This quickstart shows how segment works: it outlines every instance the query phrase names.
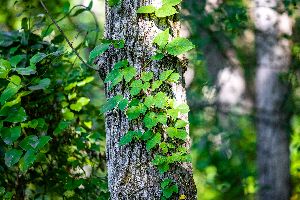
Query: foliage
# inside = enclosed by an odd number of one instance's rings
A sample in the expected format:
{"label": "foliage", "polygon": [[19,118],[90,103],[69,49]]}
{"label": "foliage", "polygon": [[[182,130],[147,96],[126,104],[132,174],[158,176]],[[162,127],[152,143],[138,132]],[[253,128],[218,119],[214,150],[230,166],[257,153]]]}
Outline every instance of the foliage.
{"label": "foliage", "polygon": [[149,5],[143,6],[138,9],[137,12],[139,14],[148,14],[155,13],[155,16],[159,18],[163,18],[171,16],[177,13],[179,13],[178,12],[174,6],[175,6],[181,3],[182,0],[168,1],[170,0],[163,0],[162,2],[162,6],[158,8],[153,7],[155,6]]}
{"label": "foliage", "polygon": [[[94,72],[80,65],[73,53],[65,49],[61,35],[55,35],[53,29],[47,34],[43,31],[38,32],[35,28],[39,26],[39,30],[49,30],[44,21],[34,21],[34,17],[30,18],[24,17],[22,21],[22,29],[17,31],[0,33],[0,88],[1,92],[0,123],[1,134],[0,149],[0,171],[5,175],[0,180],[0,196],[5,199],[21,199],[25,198],[36,199],[43,198],[60,199],[64,198],[75,199],[107,199],[108,195],[105,169],[104,142],[103,130],[99,124],[103,124],[103,120],[98,117],[97,108],[90,98],[90,91],[94,89],[93,82],[95,83]],[[87,43],[83,41],[79,47]]]}

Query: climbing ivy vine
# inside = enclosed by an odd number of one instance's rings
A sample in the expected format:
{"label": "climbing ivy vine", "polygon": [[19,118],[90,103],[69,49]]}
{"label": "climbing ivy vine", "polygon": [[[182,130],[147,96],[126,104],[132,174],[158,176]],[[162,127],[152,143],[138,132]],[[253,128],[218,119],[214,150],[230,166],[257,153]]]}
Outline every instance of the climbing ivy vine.
{"label": "climbing ivy vine", "polygon": [[[171,166],[179,162],[190,162],[191,158],[188,150],[184,145],[188,134],[186,130],[188,122],[180,118],[181,115],[189,112],[188,104],[176,102],[176,99],[171,97],[166,93],[165,89],[178,82],[181,77],[179,73],[174,70],[167,70],[160,73],[159,77],[155,78],[153,72],[144,71],[138,76],[136,69],[129,64],[128,60],[121,60],[115,64],[107,76],[104,81],[108,86],[109,91],[119,84],[124,83],[129,89],[129,98],[119,94],[109,99],[102,109],[102,113],[115,109],[119,109],[125,113],[130,121],[135,122],[143,122],[143,130],[129,130],[120,140],[118,145],[123,146],[135,142],[145,142],[147,151],[151,152],[155,155],[151,163],[156,166],[162,175],[169,170]],[[157,50],[147,63],[154,61],[161,60],[167,56],[177,56],[186,52],[194,48],[194,45],[186,38],[177,37],[171,40],[169,27],[156,36],[153,41],[153,45],[157,45]],[[178,13],[176,7],[183,0],[163,0],[161,8],[157,8],[152,5],[141,6],[137,11],[138,14],[153,14],[157,17],[162,18],[171,16]],[[163,180],[161,184],[162,194],[162,199],[167,199],[171,198],[173,194],[178,193],[178,185],[172,180],[168,178]],[[104,43],[96,47],[92,52],[90,57],[93,59],[108,50],[110,45],[114,45],[114,40],[108,43]],[[121,0],[109,0],[109,5],[114,6],[119,4]]]}

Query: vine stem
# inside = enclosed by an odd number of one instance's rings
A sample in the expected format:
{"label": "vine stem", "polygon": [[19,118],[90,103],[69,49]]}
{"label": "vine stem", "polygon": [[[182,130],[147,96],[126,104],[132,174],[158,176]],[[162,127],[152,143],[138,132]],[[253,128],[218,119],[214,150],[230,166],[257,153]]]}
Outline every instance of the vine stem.
{"label": "vine stem", "polygon": [[67,37],[61,28],[56,21],[52,16],[47,8],[44,3],[43,0],[40,0],[40,3],[43,8],[48,16],[49,16],[54,25],[56,26],[59,31],[65,39],[72,50],[84,65],[86,65],[86,66],[95,70],[95,68],[90,65],[86,62],[84,60],[79,54],[78,52],[73,46],[71,42]]}

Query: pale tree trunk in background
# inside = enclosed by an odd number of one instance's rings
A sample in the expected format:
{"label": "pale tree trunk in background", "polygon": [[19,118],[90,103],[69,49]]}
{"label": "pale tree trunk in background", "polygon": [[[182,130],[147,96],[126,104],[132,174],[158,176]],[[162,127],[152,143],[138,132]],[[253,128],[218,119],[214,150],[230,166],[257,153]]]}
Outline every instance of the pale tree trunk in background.
{"label": "pale tree trunk in background", "polygon": [[254,3],[254,15],[256,30],[257,71],[256,78],[256,96],[257,118],[257,137],[258,147],[257,151],[258,161],[259,183],[259,200],[288,200],[290,196],[290,170],[289,147],[289,113],[285,106],[289,91],[287,80],[283,80],[280,76],[287,72],[290,64],[291,55],[290,50],[290,41],[282,36],[285,35],[291,35],[292,25],[291,21],[287,15],[278,13],[278,9],[282,8],[281,1],[275,0],[257,0],[252,2]]}
{"label": "pale tree trunk in background", "polygon": [[[141,199],[149,200],[160,199],[161,195],[161,189],[160,184],[162,180],[167,177],[173,179],[178,184],[179,190],[178,195],[184,194],[188,200],[196,199],[196,191],[192,173],[192,167],[190,163],[180,163],[170,169],[170,171],[161,176],[156,167],[151,164],[153,157],[153,153],[148,153],[143,142],[135,142],[129,145],[119,147],[119,139],[130,129],[132,130],[143,129],[143,123],[133,123],[129,122],[125,114],[119,110],[106,112],[107,159],[108,165],[108,182],[112,200],[123,199]],[[136,11],[140,6],[152,4],[153,5],[161,5],[161,0],[122,0],[121,5],[114,7],[106,6],[105,38],[118,40],[123,38],[125,42],[125,48],[121,49],[111,49],[99,59],[98,64],[100,67],[100,75],[104,78],[112,67],[114,63],[124,59],[128,59],[129,63],[137,69],[138,75],[143,71],[153,71],[156,79],[161,72],[167,69],[173,69],[182,75],[185,70],[180,60],[174,57],[168,57],[159,62],[152,62],[147,67],[143,67],[154,53],[155,49],[152,42],[156,34],[169,27],[173,37],[178,36],[180,27],[180,24],[176,16],[165,19],[158,19],[151,15],[137,15]],[[186,102],[186,94],[182,78],[180,82],[167,89],[167,93],[176,98],[177,102]],[[121,84],[111,91],[108,91],[106,86],[106,97],[110,98],[118,94],[129,95],[129,89],[124,85]],[[190,140],[188,140],[185,145],[190,147]]]}
{"label": "pale tree trunk in background", "polygon": [[[243,113],[248,112],[251,107],[251,100],[247,94],[246,83],[243,70],[237,56],[235,48],[231,42],[224,34],[224,33],[212,31],[214,24],[210,27],[206,27],[198,26],[196,29],[200,39],[205,41],[201,48],[208,74],[214,83],[217,90],[216,97],[216,104],[220,112],[219,115],[222,119],[221,121],[226,121],[226,115],[231,112]],[[223,2],[222,0],[189,0],[186,4],[190,7],[187,7],[188,11],[194,16],[199,16],[199,10],[195,11],[195,2],[197,2],[197,6],[203,7],[203,12],[209,14],[214,12]],[[202,20],[200,16],[199,20]]]}
{"label": "pale tree trunk in background", "polygon": [[[200,33],[202,37],[208,39],[209,41],[205,47],[204,45],[203,51],[205,59],[206,64],[209,72],[215,81],[217,88],[217,103],[218,107],[221,112],[220,114],[235,111],[241,111],[246,103],[246,84],[243,70],[239,61],[234,47],[227,37],[222,33],[215,33],[212,31],[203,29]],[[220,6],[223,2],[223,0],[207,0],[205,3],[205,10],[207,14],[211,13]]]}

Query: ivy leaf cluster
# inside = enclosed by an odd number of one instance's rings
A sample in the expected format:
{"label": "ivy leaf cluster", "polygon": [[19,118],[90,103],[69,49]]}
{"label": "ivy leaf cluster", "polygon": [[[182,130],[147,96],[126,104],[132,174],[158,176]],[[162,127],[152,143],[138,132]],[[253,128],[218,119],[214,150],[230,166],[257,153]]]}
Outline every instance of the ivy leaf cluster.
{"label": "ivy leaf cluster", "polygon": [[178,186],[171,180],[173,179],[166,178],[168,179],[164,179],[161,183],[161,186],[163,195],[162,199],[166,199],[170,198],[173,194],[174,193],[178,193]]}
{"label": "ivy leaf cluster", "polygon": [[163,18],[171,16],[177,13],[179,13],[178,12],[175,7],[176,6],[181,3],[182,0],[163,0],[162,2],[162,6],[158,8],[157,8],[152,5],[148,5],[140,7],[137,11],[138,14],[150,14],[154,13],[156,17],[161,18]]}
{"label": "ivy leaf cluster", "polygon": [[[157,166],[159,171],[163,174],[169,170],[171,165],[173,165],[179,162],[185,162],[190,161],[189,157],[188,150],[181,146],[187,137],[186,126],[189,123],[179,118],[180,114],[186,114],[190,111],[186,103],[181,104],[177,103],[175,99],[169,97],[163,90],[163,86],[166,85],[178,82],[180,75],[172,70],[166,70],[161,73],[157,80],[154,77],[153,72],[142,72],[140,77],[135,77],[135,73],[132,73],[131,80],[126,82],[129,88],[130,96],[129,100],[121,95],[117,95],[109,99],[106,104],[102,107],[102,112],[107,112],[114,109],[119,109],[126,113],[127,116],[130,121],[138,120],[143,122],[144,126],[143,130],[129,130],[122,138],[121,136],[119,145],[124,146],[136,141],[145,142],[147,151],[152,151],[156,152],[153,161],[153,165]],[[108,80],[114,80],[115,73],[114,70],[119,70],[119,75],[115,75],[121,77],[118,82],[125,80],[122,70],[128,68],[128,63],[124,61],[119,61],[126,64],[119,65],[119,62],[115,65],[113,70],[108,75],[108,77],[114,77]],[[164,194],[166,198],[174,193],[175,186],[170,187],[166,187]]]}
{"label": "ivy leaf cluster", "polygon": [[158,47],[156,54],[151,57],[152,60],[161,60],[165,55],[169,55],[176,56],[180,55],[195,48],[195,47],[192,42],[185,38],[179,37],[174,38],[173,40],[169,41],[170,37],[170,32],[169,28],[160,33],[154,38],[153,43],[157,45]]}

